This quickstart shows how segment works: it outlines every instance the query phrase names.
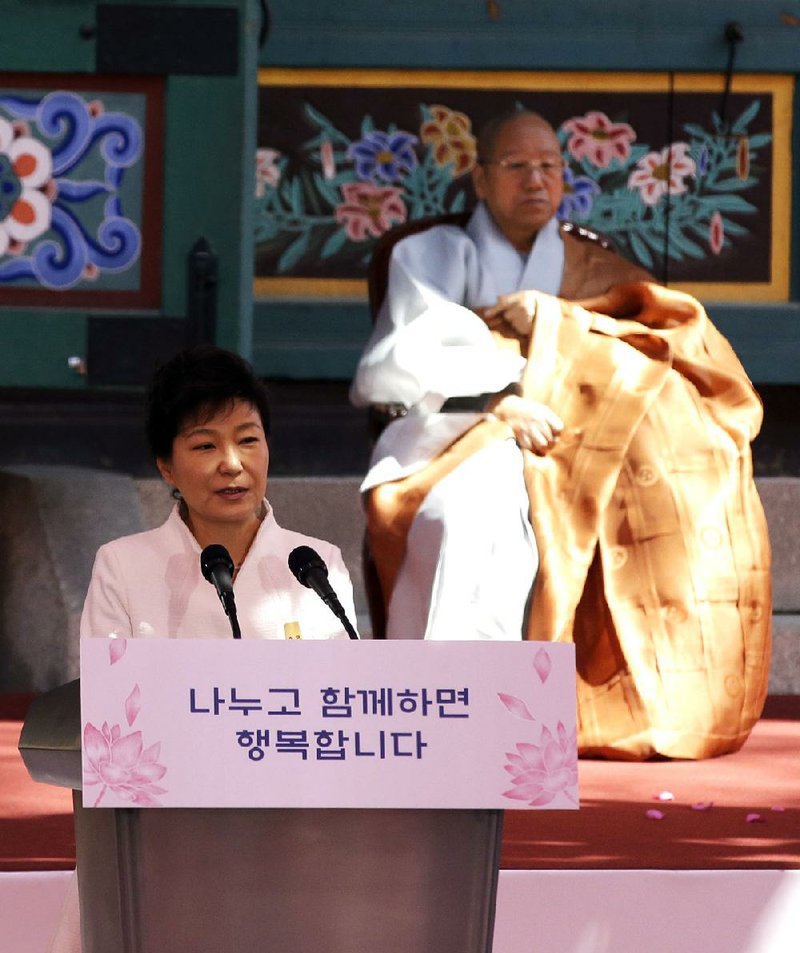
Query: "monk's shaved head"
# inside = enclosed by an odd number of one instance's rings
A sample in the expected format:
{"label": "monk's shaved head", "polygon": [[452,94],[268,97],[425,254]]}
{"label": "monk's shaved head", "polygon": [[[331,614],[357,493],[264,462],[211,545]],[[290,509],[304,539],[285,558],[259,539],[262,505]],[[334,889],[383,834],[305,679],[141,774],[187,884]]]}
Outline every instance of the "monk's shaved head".
{"label": "monk's shaved head", "polygon": [[518,108],[511,108],[490,119],[481,127],[477,137],[477,153],[479,161],[487,162],[493,159],[495,146],[497,138],[507,125],[523,119],[532,126],[537,126],[544,131],[552,134],[553,138],[557,139],[555,129],[544,117],[534,111]]}

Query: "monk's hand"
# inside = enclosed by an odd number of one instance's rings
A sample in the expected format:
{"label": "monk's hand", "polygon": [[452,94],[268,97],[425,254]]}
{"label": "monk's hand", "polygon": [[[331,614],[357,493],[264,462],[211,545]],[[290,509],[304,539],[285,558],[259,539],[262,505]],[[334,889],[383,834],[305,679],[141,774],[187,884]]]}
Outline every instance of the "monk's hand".
{"label": "monk's hand", "polygon": [[515,395],[505,395],[488,407],[489,412],[512,428],[518,447],[541,456],[546,455],[554,446],[564,428],[563,421],[546,405]]}
{"label": "monk's hand", "polygon": [[477,316],[488,326],[491,331],[506,325],[501,314],[497,312],[498,305],[493,306],[479,307],[472,309]]}
{"label": "monk's hand", "polygon": [[482,318],[490,329],[495,329],[504,324],[510,327],[518,334],[524,336],[530,333],[536,312],[537,298],[537,293],[532,291],[520,291],[499,297],[496,304],[483,310]]}

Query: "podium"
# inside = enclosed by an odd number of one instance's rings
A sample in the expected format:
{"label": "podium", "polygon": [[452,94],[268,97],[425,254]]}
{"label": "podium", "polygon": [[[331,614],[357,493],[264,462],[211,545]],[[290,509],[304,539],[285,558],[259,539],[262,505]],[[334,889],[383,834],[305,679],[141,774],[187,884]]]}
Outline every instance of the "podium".
{"label": "podium", "polygon": [[[84,953],[491,953],[503,806],[528,806],[509,797],[504,732],[516,738],[542,729],[522,696],[534,672],[535,643],[495,644],[224,642],[195,640],[129,641],[122,658],[119,646],[93,639],[83,646],[81,679],[40,697],[32,705],[21,734],[20,751],[33,779],[73,788]],[[554,674],[549,693],[564,709],[558,720],[567,735],[574,716],[574,660],[570,646],[547,646]],[[547,807],[576,807],[577,791],[564,790]],[[516,693],[498,692],[489,673],[501,678],[516,678]],[[485,756],[497,747],[493,723],[500,725],[498,758]],[[258,739],[263,746],[261,757],[253,757]],[[305,733],[306,748],[293,746]]]}

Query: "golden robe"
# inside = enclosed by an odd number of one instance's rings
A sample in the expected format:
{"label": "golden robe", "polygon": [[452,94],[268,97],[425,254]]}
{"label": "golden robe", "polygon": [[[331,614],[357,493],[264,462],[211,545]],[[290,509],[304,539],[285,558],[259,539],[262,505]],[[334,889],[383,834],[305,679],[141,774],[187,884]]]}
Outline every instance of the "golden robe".
{"label": "golden robe", "polygon": [[[529,349],[523,388],[525,395],[549,405],[565,420],[565,430],[555,448],[544,458],[524,451],[531,520],[541,554],[527,636],[539,640],[575,641],[577,658],[579,751],[585,755],[638,759],[659,755],[678,758],[706,758],[739,749],[763,709],[769,671],[771,607],[769,547],[765,520],[752,477],[750,445],[761,423],[762,407],[737,357],[694,298],[651,284],[632,284],[580,305],[537,293],[534,327],[529,341],[515,342]],[[404,550],[404,536],[427,489],[478,447],[509,434],[504,424],[490,419],[477,424],[423,471],[372,490],[366,500],[370,541],[387,603]]]}

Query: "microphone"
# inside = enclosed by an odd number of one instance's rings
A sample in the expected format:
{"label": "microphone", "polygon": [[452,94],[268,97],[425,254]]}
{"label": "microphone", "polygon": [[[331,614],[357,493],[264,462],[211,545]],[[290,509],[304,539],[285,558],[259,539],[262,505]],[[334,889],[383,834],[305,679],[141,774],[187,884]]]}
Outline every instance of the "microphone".
{"label": "microphone", "polygon": [[315,550],[305,545],[294,548],[288,558],[288,565],[295,578],[304,586],[313,590],[334,613],[340,621],[351,640],[358,640],[358,635],[347,618],[344,610],[328,580],[328,572],[326,564]]}
{"label": "microphone", "polygon": [[201,551],[200,564],[202,574],[206,580],[214,585],[225,612],[229,619],[234,639],[241,639],[241,634],[237,617],[232,582],[234,566],[231,556],[225,547],[219,544],[211,544]]}

